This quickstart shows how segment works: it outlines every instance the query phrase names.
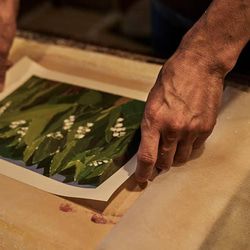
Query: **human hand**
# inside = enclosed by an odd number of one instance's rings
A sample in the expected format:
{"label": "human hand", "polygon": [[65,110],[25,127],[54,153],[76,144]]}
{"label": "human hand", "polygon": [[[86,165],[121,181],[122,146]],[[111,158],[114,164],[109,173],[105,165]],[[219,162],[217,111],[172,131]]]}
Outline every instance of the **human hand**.
{"label": "human hand", "polygon": [[6,1],[2,1],[0,0],[0,91],[2,91],[4,85],[6,70],[10,67],[11,63],[7,60],[10,48],[11,48],[12,42],[15,34],[16,26],[16,17],[18,6],[18,0]]}
{"label": "human hand", "polygon": [[179,163],[183,163],[188,160],[193,149],[199,148],[205,141],[211,133],[215,125],[222,98],[223,88],[223,75],[217,71],[213,71],[213,67],[207,62],[201,56],[186,50],[179,49],[165,64],[159,73],[158,78],[148,97],[141,126],[141,141],[137,156],[137,162],[136,177],[139,182],[145,182],[151,175],[154,167],[168,170],[174,162]]}

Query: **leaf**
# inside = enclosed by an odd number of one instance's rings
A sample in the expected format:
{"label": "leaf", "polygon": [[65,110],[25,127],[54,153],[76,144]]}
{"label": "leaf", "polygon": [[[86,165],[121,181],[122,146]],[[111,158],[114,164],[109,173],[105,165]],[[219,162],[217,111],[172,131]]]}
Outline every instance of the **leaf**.
{"label": "leaf", "polygon": [[81,97],[77,100],[77,104],[78,103],[85,106],[92,106],[97,104],[101,102],[102,100],[102,94],[99,92],[94,90],[90,90],[88,91],[80,96]]}
{"label": "leaf", "polygon": [[0,138],[5,139],[13,137],[16,137],[17,135],[18,128],[14,128],[16,129],[11,129],[5,132],[0,134]]}
{"label": "leaf", "polygon": [[57,153],[64,144],[65,140],[63,136],[63,138],[59,138],[49,137],[45,136],[41,143],[39,145],[37,149],[34,154],[33,159],[33,164],[39,163],[48,157],[53,155]]}
{"label": "leaf", "polygon": [[3,102],[0,102],[0,106],[2,106],[2,103],[6,103],[10,101],[11,103],[10,108],[9,106],[8,111],[14,110],[16,109],[20,110],[25,103],[30,100],[33,95],[39,90],[40,86],[40,85],[44,80],[33,76],[24,84],[11,94],[4,99]]}
{"label": "leaf", "polygon": [[107,167],[106,165],[105,168],[101,176],[100,175],[99,184],[100,184],[104,182],[105,181],[117,171],[121,168],[117,166],[112,162],[114,161],[111,161],[109,165],[108,163]]}
{"label": "leaf", "polygon": [[1,120],[0,125],[0,130],[5,128],[9,127],[10,123],[5,121],[6,122],[2,122]]}
{"label": "leaf", "polygon": [[68,143],[63,150],[56,154],[53,158],[51,162],[50,171],[50,176],[55,175],[53,174],[59,173],[64,166],[69,162],[72,157],[75,157],[74,149],[73,149],[76,144],[76,141],[71,141],[73,142]]}
{"label": "leaf", "polygon": [[42,141],[44,140],[45,136],[41,136],[39,137],[26,147],[26,148],[23,154],[23,159],[26,164],[27,164],[28,160],[31,158],[34,153],[39,147]]}
{"label": "leaf", "polygon": [[72,167],[76,165],[80,162],[84,162],[85,161],[86,153],[87,152],[83,152],[79,154],[74,157],[62,168],[61,168],[60,172],[65,171],[67,169]]}
{"label": "leaf", "polygon": [[43,104],[47,102],[53,95],[54,94],[58,95],[63,92],[68,88],[69,88],[69,85],[63,84],[55,84],[54,82],[54,84],[43,89],[40,89],[40,91],[36,92],[29,101],[25,103],[25,105],[20,109],[22,110],[26,110],[35,106]]}
{"label": "leaf", "polygon": [[121,105],[122,107],[122,111],[125,117],[127,117],[131,115],[143,114],[145,107],[145,102],[134,100],[131,101]]}
{"label": "leaf", "polygon": [[32,144],[34,140],[38,138],[42,133],[45,127],[48,122],[49,121],[45,118],[47,117],[41,117],[43,118],[34,119],[29,123],[28,130],[27,130],[25,135],[24,138],[25,143],[28,145]]}
{"label": "leaf", "polygon": [[114,105],[118,99],[119,100],[122,97],[120,96],[108,93],[102,92],[102,102],[101,104],[103,109],[108,109],[110,107],[114,106]]}
{"label": "leaf", "polygon": [[71,107],[71,104],[56,104],[58,105],[52,104],[43,104],[45,105],[41,105],[28,110],[22,111],[23,112],[17,111],[9,112],[4,115],[4,117],[1,117],[1,122],[10,122],[19,120],[42,119],[40,118],[48,119],[52,117],[54,115],[61,112],[65,111]]}
{"label": "leaf", "polygon": [[78,180],[83,179],[85,178],[90,174],[93,172],[94,166],[94,165],[91,166],[90,164],[92,163],[92,159],[95,158],[95,155],[91,155],[93,156],[85,157],[85,159],[84,163],[80,163],[80,161],[77,166],[76,164],[76,171],[74,175],[74,181],[80,181]]}
{"label": "leaf", "polygon": [[43,133],[46,134],[50,133],[51,132],[60,130],[63,128],[64,120],[67,119],[68,119],[68,117],[74,113],[77,107],[74,103],[72,106],[71,106],[67,109],[59,113],[59,112],[50,117],[49,122],[48,120],[46,126],[44,129]]}

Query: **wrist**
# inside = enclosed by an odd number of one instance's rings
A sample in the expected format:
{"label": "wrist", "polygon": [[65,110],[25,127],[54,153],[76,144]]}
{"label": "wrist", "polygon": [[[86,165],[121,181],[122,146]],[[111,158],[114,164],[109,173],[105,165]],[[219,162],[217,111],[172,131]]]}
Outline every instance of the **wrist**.
{"label": "wrist", "polygon": [[186,45],[184,39],[183,41],[171,59],[174,58],[172,59],[178,58],[178,61],[182,62],[181,63],[181,65],[185,65],[190,72],[196,72],[196,74],[201,75],[205,74],[208,77],[213,77],[216,79],[224,80],[225,77],[228,72],[229,71],[227,67],[223,65],[220,61],[215,58],[212,53],[210,55],[211,49],[207,49],[203,46],[204,47],[193,44],[191,45],[187,44]]}
{"label": "wrist", "polygon": [[[179,48],[199,57],[199,60],[204,61],[209,67],[215,71],[220,72],[220,74],[225,76],[235,65],[242,50],[249,40],[250,38],[250,32],[249,28],[250,22],[250,15],[249,8],[243,8],[241,1],[237,0],[229,1],[230,5],[225,0],[215,0],[204,14],[186,34],[183,38]],[[250,3],[246,4],[250,7]]]}
{"label": "wrist", "polygon": [[199,33],[195,31],[190,30],[183,38],[178,50],[184,51],[192,56],[194,60],[198,63],[206,65],[210,69],[211,73],[216,72],[224,78],[228,72],[232,70],[236,63],[240,53],[244,46],[239,46],[227,44],[225,47],[225,42],[218,40],[214,40],[204,33],[204,29]]}

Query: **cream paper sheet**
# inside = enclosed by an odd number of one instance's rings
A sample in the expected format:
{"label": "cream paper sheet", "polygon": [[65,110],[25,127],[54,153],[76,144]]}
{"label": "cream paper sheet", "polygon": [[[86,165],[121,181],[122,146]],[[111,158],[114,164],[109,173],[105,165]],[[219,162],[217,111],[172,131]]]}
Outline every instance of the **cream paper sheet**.
{"label": "cream paper sheet", "polygon": [[[4,160],[0,158],[0,173],[25,183],[48,192],[64,196],[83,198],[107,201],[112,194],[127,178],[133,174],[136,166],[136,157],[134,156],[119,170],[97,188],[82,188],[68,185],[54,180],[26,169]],[[147,93],[145,93],[130,89],[112,85],[105,84],[100,82],[89,79],[85,79],[45,69],[28,58],[23,58],[8,71],[5,90],[0,95],[0,101],[20,86],[33,75],[52,80],[59,81],[75,85],[120,95],[134,99],[145,101],[146,99]]]}
{"label": "cream paper sheet", "polygon": [[217,124],[214,131],[201,150],[194,152],[192,159],[184,165],[178,168],[174,167],[167,173],[163,173],[156,178],[128,211],[117,225],[110,232],[99,246],[97,250],[128,249],[132,250],[163,249],[179,250],[188,249],[226,249],[250,249],[250,120],[250,89],[243,91],[233,87],[226,87],[224,94],[224,98]]}

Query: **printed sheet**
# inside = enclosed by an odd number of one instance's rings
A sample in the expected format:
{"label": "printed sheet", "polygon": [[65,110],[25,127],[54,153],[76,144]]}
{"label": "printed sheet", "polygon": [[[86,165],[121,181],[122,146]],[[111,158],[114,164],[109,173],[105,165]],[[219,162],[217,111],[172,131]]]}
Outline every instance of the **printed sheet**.
{"label": "printed sheet", "polygon": [[146,98],[145,93],[130,89],[106,84],[89,79],[85,79],[52,71],[44,68],[27,58],[23,58],[8,71],[6,89],[0,95],[0,173],[45,191],[64,196],[101,200],[108,200],[114,191],[134,172],[136,165],[136,153],[140,139],[140,134],[139,130]]}

